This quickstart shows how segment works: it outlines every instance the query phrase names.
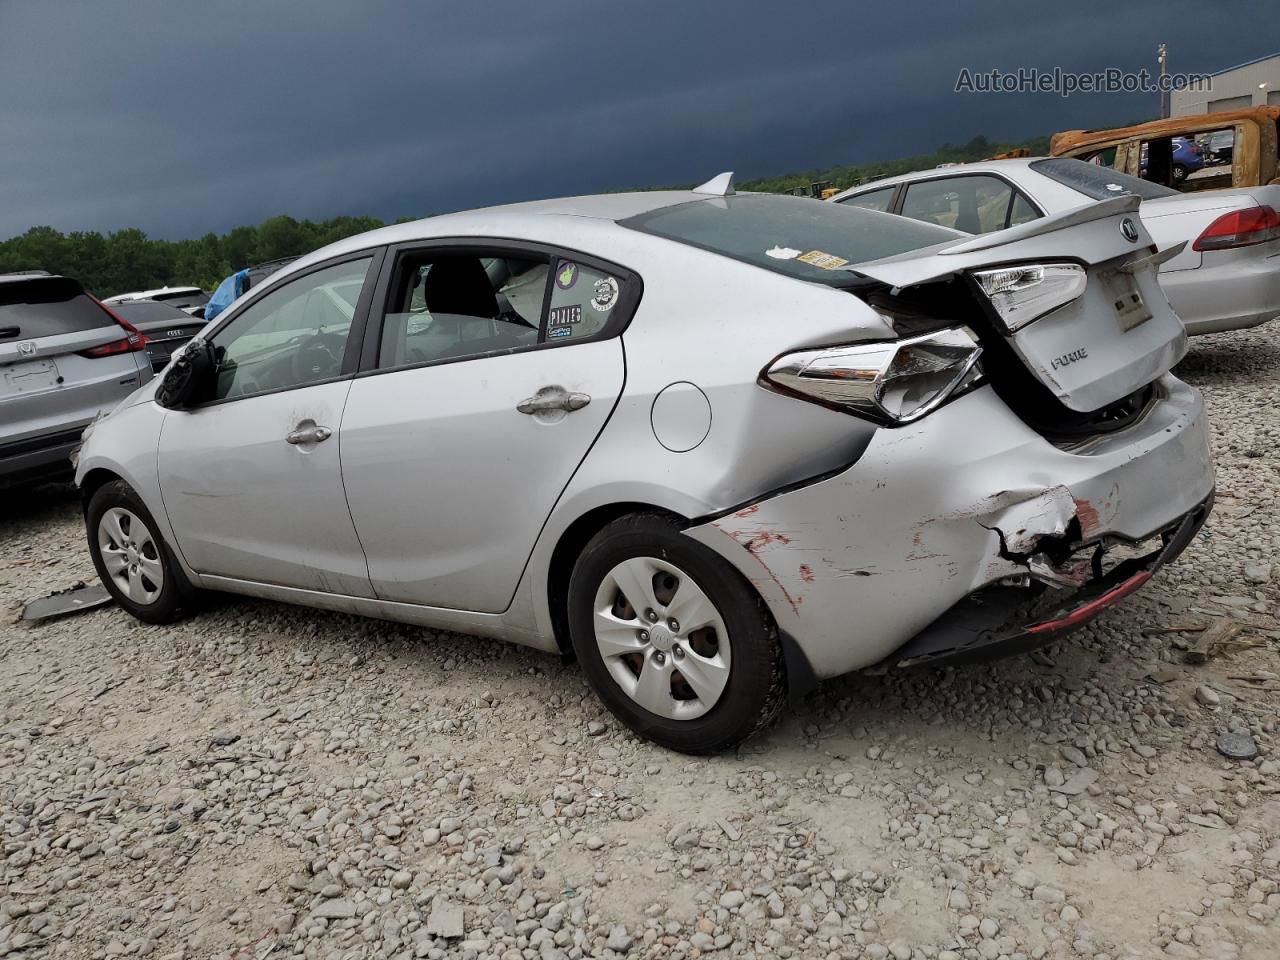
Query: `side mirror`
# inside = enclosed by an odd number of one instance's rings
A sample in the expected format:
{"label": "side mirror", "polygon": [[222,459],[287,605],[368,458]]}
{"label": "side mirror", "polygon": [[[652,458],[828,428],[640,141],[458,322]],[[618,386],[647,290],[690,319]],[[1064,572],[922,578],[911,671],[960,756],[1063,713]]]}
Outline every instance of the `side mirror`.
{"label": "side mirror", "polygon": [[213,347],[201,338],[191,340],[164,372],[161,382],[155,393],[155,401],[163,407],[170,409],[185,409],[199,401],[206,392],[206,388],[212,381],[216,368]]}

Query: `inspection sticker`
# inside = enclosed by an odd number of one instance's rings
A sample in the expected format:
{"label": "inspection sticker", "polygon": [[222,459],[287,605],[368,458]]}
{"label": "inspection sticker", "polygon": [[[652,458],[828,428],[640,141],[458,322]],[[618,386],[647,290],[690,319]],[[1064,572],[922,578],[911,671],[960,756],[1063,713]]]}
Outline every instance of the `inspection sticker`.
{"label": "inspection sticker", "polygon": [[814,250],[800,255],[795,259],[823,269],[833,270],[848,264],[848,260],[818,250]]}

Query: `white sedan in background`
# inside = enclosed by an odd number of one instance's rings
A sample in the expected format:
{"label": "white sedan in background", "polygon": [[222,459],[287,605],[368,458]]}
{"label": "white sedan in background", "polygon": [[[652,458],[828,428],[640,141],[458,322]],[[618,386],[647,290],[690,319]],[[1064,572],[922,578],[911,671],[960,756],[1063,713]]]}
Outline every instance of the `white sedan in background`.
{"label": "white sedan in background", "polygon": [[914,172],[861,185],[834,196],[832,202],[888,212],[976,234],[984,234],[1115,196],[1134,195],[1142,199],[1140,213],[1145,226],[1162,251],[1185,241],[1186,247],[1159,266],[1161,286],[1191,335],[1254,327],[1280,315],[1280,185],[1184,193],[1107,168],[1069,157],[994,160]]}

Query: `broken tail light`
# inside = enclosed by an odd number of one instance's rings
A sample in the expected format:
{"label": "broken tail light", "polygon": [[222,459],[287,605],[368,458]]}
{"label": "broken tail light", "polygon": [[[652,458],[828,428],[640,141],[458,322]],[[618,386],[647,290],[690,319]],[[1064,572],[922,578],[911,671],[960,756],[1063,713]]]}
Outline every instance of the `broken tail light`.
{"label": "broken tail light", "polygon": [[1232,211],[1214,220],[1197,239],[1193,245],[1194,251],[1208,251],[1241,247],[1280,239],[1280,213],[1270,206],[1264,205],[1241,210]]}
{"label": "broken tail light", "polygon": [[98,306],[111,317],[113,321],[123,329],[125,337],[79,352],[81,356],[95,358],[145,350],[148,339],[134,326],[96,298],[91,297]]}
{"label": "broken tail light", "polygon": [[779,357],[761,374],[763,383],[801,398],[891,424],[908,423],[929,413],[979,377],[977,363],[983,349],[966,329],[951,328],[901,340],[836,346],[793,352]]}
{"label": "broken tail light", "polygon": [[1044,264],[1025,264],[975,271],[971,274],[998,314],[1008,333],[1012,333],[1055,309],[1075,300],[1084,292],[1088,278],[1083,267],[1069,263],[1048,263]]}

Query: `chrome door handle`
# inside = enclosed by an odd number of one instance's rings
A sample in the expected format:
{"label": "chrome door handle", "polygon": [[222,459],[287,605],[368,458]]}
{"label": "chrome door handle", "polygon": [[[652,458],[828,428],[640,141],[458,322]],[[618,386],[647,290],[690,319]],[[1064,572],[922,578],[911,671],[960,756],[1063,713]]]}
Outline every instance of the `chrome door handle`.
{"label": "chrome door handle", "polygon": [[293,445],[324,442],[332,435],[331,429],[324,426],[311,425],[309,426],[300,426],[285,437],[286,441]]}
{"label": "chrome door handle", "polygon": [[568,392],[558,386],[542,387],[533,397],[526,399],[517,405],[516,409],[523,414],[533,415],[539,413],[560,410],[558,411],[572,412],[585,407],[591,400],[590,396],[584,393]]}

